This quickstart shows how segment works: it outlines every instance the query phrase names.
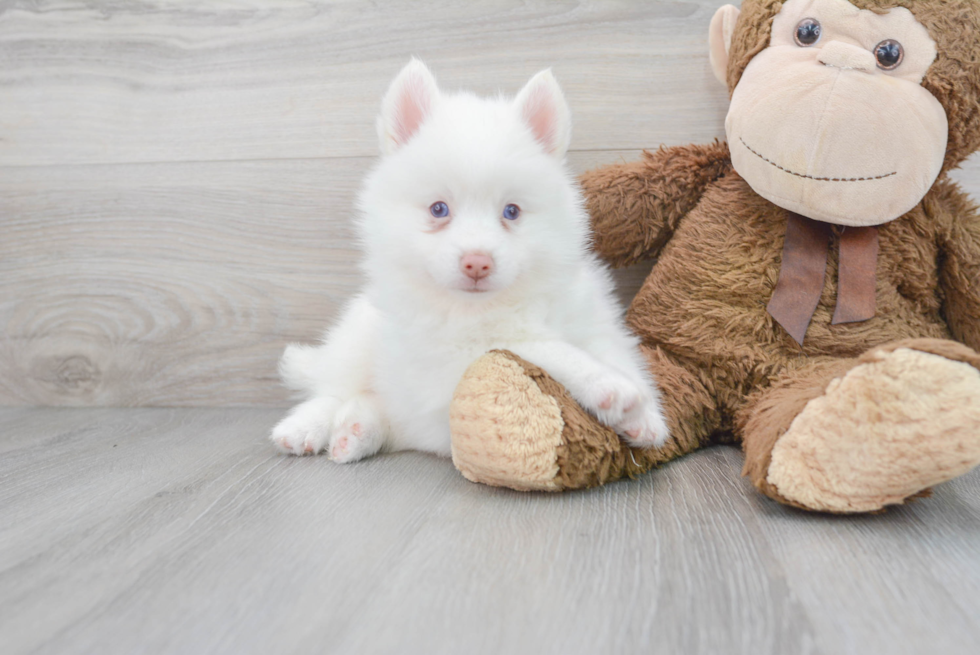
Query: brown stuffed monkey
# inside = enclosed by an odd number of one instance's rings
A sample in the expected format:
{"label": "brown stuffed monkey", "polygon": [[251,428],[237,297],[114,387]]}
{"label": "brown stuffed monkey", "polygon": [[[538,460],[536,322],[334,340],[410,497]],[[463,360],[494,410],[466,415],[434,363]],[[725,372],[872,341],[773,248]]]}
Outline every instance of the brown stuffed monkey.
{"label": "brown stuffed monkey", "polygon": [[710,28],[711,64],[732,95],[725,143],[664,148],[637,161],[593,170],[581,178],[594,226],[596,251],[614,267],[658,259],[627,314],[661,389],[672,438],[662,450],[631,449],[577,405],[547,373],[503,351],[478,359],[460,383],[451,411],[454,463],[471,480],[518,489],[559,490],[592,486],[641,472],[706,445],[735,440],[747,454],[743,473],[767,496],[799,508],[842,513],[875,511],[925,493],[932,486],[965,473],[980,460],[980,213],[946,174],[980,147],[980,4],[974,0],[744,0],[741,11],[728,5],[717,12]]}

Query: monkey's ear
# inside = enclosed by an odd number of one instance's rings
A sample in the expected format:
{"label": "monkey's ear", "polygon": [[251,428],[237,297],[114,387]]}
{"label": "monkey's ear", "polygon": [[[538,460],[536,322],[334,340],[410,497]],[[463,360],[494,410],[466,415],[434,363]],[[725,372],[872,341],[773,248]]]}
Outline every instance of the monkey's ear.
{"label": "monkey's ear", "polygon": [[709,57],[712,70],[719,81],[727,86],[727,70],[729,59],[729,52],[733,35],[740,10],[732,5],[724,5],[716,11],[710,24],[709,31]]}

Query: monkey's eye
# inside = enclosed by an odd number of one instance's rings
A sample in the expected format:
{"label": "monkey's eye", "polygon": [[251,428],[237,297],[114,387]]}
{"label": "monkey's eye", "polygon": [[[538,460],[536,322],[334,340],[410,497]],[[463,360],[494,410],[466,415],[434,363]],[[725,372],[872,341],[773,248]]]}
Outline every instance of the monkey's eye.
{"label": "monkey's eye", "polygon": [[810,18],[805,18],[797,25],[795,33],[795,40],[797,44],[802,47],[808,47],[813,45],[819,41],[821,34],[821,25],[817,20]]}
{"label": "monkey's eye", "polygon": [[505,206],[502,214],[505,219],[510,220],[516,220],[520,215],[521,211],[520,207],[514,204],[509,204]]}
{"label": "monkey's eye", "polygon": [[895,69],[900,66],[904,58],[904,50],[900,43],[892,39],[888,39],[878,44],[874,51],[878,67],[886,71]]}
{"label": "monkey's eye", "polygon": [[449,215],[449,210],[448,205],[444,202],[439,201],[434,203],[430,206],[429,210],[432,216],[436,218],[443,218]]}

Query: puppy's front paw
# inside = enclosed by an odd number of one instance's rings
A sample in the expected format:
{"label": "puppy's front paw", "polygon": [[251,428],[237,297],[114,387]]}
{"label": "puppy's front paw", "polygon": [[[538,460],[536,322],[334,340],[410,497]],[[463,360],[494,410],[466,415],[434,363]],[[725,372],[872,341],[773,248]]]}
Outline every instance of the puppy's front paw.
{"label": "puppy's front paw", "polygon": [[330,458],[339,463],[350,463],[375,454],[380,449],[385,437],[385,422],[375,400],[369,397],[359,397],[351,400],[344,404],[337,413],[335,424],[330,443]]}
{"label": "puppy's front paw", "polygon": [[657,401],[652,399],[646,401],[633,412],[626,416],[620,424],[614,427],[627,443],[632,446],[641,448],[662,447],[669,436],[669,432],[665,418]]}
{"label": "puppy's front paw", "polygon": [[669,436],[669,431],[655,391],[643,387],[617,372],[611,371],[591,381],[585,394],[585,402],[579,402],[597,417],[599,421],[615,430],[629,445],[642,448],[658,447],[663,445]]}
{"label": "puppy's front paw", "polygon": [[606,425],[615,426],[622,422],[624,418],[640,406],[643,400],[643,390],[634,383],[625,377],[616,373],[609,372],[591,381],[585,393],[583,407],[595,414],[598,419]]}
{"label": "puppy's front paw", "polygon": [[299,455],[315,454],[323,450],[330,438],[332,422],[339,402],[332,398],[315,398],[293,408],[288,415],[273,428],[270,438],[274,445],[283,452]]}

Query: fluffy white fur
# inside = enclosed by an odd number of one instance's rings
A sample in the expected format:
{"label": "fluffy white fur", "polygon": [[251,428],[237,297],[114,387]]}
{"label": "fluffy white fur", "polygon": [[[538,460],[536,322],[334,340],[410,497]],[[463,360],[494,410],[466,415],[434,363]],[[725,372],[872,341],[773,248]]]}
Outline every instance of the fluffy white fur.
{"label": "fluffy white fur", "polygon": [[[367,285],[317,347],[290,345],[279,364],[284,381],[310,398],[293,409],[274,429],[271,438],[282,451],[311,455],[325,449],[336,462],[352,462],[380,451],[412,449],[450,455],[448,410],[455,387],[468,365],[490,349],[507,349],[550,372],[586,408],[634,445],[659,446],[668,436],[657,393],[633,337],[625,328],[609,274],[588,251],[588,223],[579,190],[563,163],[571,132],[569,109],[550,70],[537,74],[514,99],[482,99],[468,93],[444,94],[424,64],[413,59],[393,82],[384,99],[378,129],[383,155],[364,183],[358,202]],[[461,264],[475,257],[492,263],[492,273],[479,279],[466,274]],[[429,208],[439,201],[449,206],[449,216],[437,219]],[[520,217],[510,221],[502,215],[509,203],[520,207]]]}

